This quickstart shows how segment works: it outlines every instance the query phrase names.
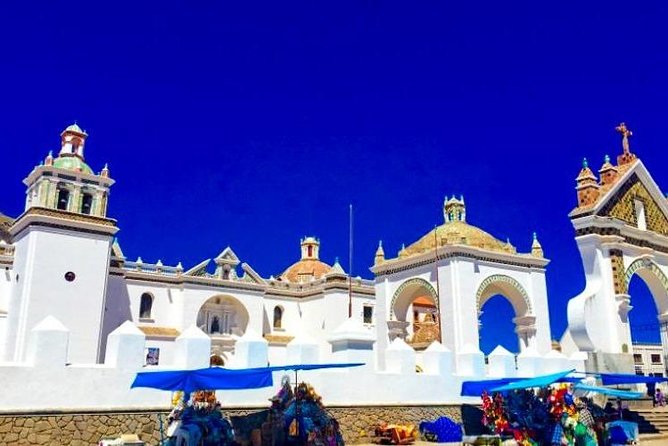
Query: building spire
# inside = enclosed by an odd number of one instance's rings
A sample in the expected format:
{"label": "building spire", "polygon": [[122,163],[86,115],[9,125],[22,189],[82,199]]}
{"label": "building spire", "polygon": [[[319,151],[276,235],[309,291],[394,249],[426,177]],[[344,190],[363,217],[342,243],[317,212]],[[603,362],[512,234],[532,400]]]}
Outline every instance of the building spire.
{"label": "building spire", "polygon": [[617,167],[611,164],[609,155],[605,155],[604,162],[599,172],[600,180],[602,185],[608,185],[614,183],[616,180],[618,175],[618,171]]}
{"label": "building spire", "polygon": [[544,255],[542,247],[539,241],[538,241],[536,232],[533,232],[533,240],[531,248],[531,255],[535,257],[542,258],[544,257]]}
{"label": "building spire", "polygon": [[576,180],[577,184],[576,188],[578,199],[578,207],[585,207],[594,203],[598,200],[600,192],[600,187],[597,179],[589,167],[588,161],[584,157],[582,164],[582,168]]}
{"label": "building spire", "polygon": [[377,265],[384,262],[385,260],[385,255],[384,250],[382,246],[382,240],[380,240],[375,254],[374,261],[374,265]]}

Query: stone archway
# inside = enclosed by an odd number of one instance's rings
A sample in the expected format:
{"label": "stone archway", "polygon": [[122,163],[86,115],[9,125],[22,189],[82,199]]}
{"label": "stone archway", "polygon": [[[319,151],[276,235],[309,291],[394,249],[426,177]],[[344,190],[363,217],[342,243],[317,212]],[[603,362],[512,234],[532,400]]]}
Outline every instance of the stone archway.
{"label": "stone archway", "polygon": [[657,309],[658,314],[661,315],[668,313],[668,278],[659,267],[658,265],[648,258],[639,258],[630,264],[625,273],[626,292],[628,292],[628,287],[633,276],[637,275],[646,283],[654,299]]}
{"label": "stone archway", "polygon": [[528,294],[523,286],[515,279],[509,276],[500,274],[496,274],[487,277],[482,281],[478,287],[476,294],[476,306],[479,317],[482,313],[482,308],[487,301],[494,296],[500,295],[510,302],[515,313],[513,320],[515,327],[515,331],[520,342],[520,349],[523,350],[531,345],[535,347],[536,325],[536,318],[533,312],[532,304]]}
{"label": "stone archway", "polygon": [[197,315],[197,326],[212,337],[219,337],[226,338],[242,336],[245,332],[249,321],[249,313],[245,306],[237,299],[228,295],[219,295],[209,298],[200,308]]}
{"label": "stone archway", "polygon": [[438,293],[428,281],[420,278],[412,278],[402,283],[397,289],[393,295],[390,306],[390,318],[388,325],[390,340],[399,337],[406,339],[417,348],[425,347],[435,340],[441,341],[439,320],[440,318]]}
{"label": "stone archway", "polygon": [[[657,264],[653,262],[650,258],[645,257],[633,261],[626,270],[624,275],[625,283],[625,293],[629,292],[631,280],[634,276],[638,276],[646,285],[653,299],[657,313],[658,322],[661,341],[664,364],[668,364],[668,278],[663,272]],[[633,300],[631,295],[625,294],[626,299],[626,305],[620,313],[620,317],[622,321],[627,327],[631,348],[633,351],[633,338],[631,334],[632,329],[628,317],[628,313],[633,307],[631,304]]]}

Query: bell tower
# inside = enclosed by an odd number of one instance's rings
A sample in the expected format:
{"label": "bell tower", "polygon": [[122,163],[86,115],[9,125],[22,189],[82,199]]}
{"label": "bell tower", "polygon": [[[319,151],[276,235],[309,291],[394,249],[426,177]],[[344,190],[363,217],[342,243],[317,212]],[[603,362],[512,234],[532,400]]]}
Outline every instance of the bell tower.
{"label": "bell tower", "polygon": [[88,134],[74,123],[61,133],[61,146],[57,158],[50,151],[42,163],[34,168],[23,181],[27,188],[25,212],[15,220],[10,230],[15,247],[12,293],[10,297],[5,350],[5,359],[9,361],[25,360],[27,339],[32,328],[40,321],[51,314],[70,330],[69,361],[75,363],[96,363],[100,358],[101,331],[111,248],[114,234],[118,231],[115,221],[106,217],[109,191],[114,182],[109,176],[109,170],[106,166],[97,174],[85,163],[84,150]]}

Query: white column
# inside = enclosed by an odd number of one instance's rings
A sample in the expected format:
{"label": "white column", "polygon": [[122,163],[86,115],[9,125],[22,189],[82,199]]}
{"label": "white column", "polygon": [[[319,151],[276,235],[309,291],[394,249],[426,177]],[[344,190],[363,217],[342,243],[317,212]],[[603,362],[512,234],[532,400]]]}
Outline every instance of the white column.
{"label": "white column", "polygon": [[659,316],[660,326],[660,335],[661,339],[662,349],[664,364],[664,376],[666,375],[665,371],[668,371],[668,314],[664,314]]}
{"label": "white column", "polygon": [[389,320],[389,316],[392,309],[388,308],[390,296],[389,293],[389,282],[387,276],[377,279],[375,286],[376,302],[375,301],[376,322],[375,326],[376,330],[376,359],[379,370],[385,370],[386,365],[385,356],[386,349],[389,343],[388,336],[387,320]]}

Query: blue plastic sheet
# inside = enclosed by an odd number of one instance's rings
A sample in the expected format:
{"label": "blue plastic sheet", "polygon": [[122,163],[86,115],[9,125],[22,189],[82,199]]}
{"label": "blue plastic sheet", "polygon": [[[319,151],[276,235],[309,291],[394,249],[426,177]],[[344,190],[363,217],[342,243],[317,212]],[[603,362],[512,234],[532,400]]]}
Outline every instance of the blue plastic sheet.
{"label": "blue plastic sheet", "polygon": [[491,389],[493,392],[501,392],[505,391],[540,387],[544,387],[559,381],[575,371],[574,369],[553,374],[539,376],[537,377],[517,381]]}
{"label": "blue plastic sheet", "polygon": [[473,381],[463,381],[460,396],[469,396],[480,397],[484,391],[490,391],[494,388],[515,382],[523,380],[526,378],[505,378],[499,379]]}
{"label": "blue plastic sheet", "polygon": [[273,366],[265,368],[272,371],[281,371],[288,370],[299,371],[320,369],[335,368],[345,368],[356,367],[365,365],[365,363],[329,363],[325,364],[297,364],[278,366]]}
{"label": "blue plastic sheet", "polygon": [[581,384],[576,384],[574,387],[575,390],[599,393],[605,395],[621,398],[630,399],[637,399],[643,397],[644,395],[643,393],[600,387]]}
{"label": "blue plastic sheet", "polygon": [[668,378],[662,377],[653,377],[640,375],[630,374],[600,374],[601,379],[603,385],[633,384],[636,383],[659,383],[668,381]]}
{"label": "blue plastic sheet", "polygon": [[242,369],[230,369],[215,367],[191,370],[144,372],[138,373],[131,387],[145,387],[171,391],[180,390],[187,392],[198,390],[219,390],[252,389],[273,386],[272,373],[277,371],[292,370],[311,370],[329,368],[344,368],[361,366],[365,363],[330,363],[328,364],[300,364]]}
{"label": "blue plastic sheet", "polygon": [[458,423],[447,417],[441,417],[434,421],[425,421],[420,423],[419,428],[420,432],[424,435],[431,435],[435,438],[436,442],[443,443],[461,442],[463,434],[462,432],[462,428]]}
{"label": "blue plastic sheet", "polygon": [[198,390],[217,390],[250,389],[268,387],[273,385],[272,372],[267,368],[234,370],[215,367],[192,370],[145,372],[138,373],[131,387],[143,387],[174,391],[179,390],[190,392]]}

